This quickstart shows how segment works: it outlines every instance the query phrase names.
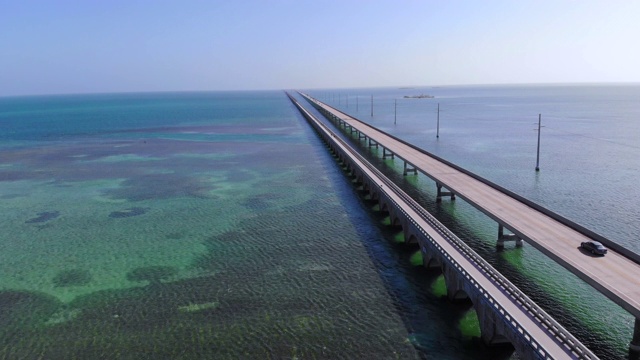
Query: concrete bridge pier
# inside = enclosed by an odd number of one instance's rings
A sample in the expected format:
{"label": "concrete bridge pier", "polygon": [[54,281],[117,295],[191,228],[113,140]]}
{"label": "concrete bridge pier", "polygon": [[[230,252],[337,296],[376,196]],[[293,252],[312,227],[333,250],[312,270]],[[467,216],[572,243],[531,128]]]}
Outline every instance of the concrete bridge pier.
{"label": "concrete bridge pier", "polygon": [[[478,301],[474,305],[480,327],[481,337],[484,343],[488,345],[506,345],[508,344],[513,345],[505,335],[505,331],[510,331],[504,327],[504,323],[497,318],[495,311],[486,302]],[[528,352],[519,352],[519,354],[525,354]]]}
{"label": "concrete bridge pier", "polygon": [[465,279],[460,275],[459,270],[453,267],[447,263],[443,263],[442,270],[447,290],[447,294],[448,298],[452,301],[460,301],[469,300],[469,297],[465,290]]}
{"label": "concrete bridge pier", "polygon": [[378,143],[374,140],[370,138],[368,138],[368,145],[370,148],[374,146],[377,148],[378,148]]}
{"label": "concrete bridge pier", "polygon": [[403,175],[407,176],[408,172],[413,172],[415,176],[416,174],[417,176],[417,168],[414,166],[411,167],[407,165],[410,164],[406,161],[404,161],[404,168]]}
{"label": "concrete bridge pier", "polygon": [[442,262],[439,256],[435,254],[435,249],[427,249],[426,245],[421,244],[420,248],[422,253],[423,261],[423,266],[428,269],[441,268],[442,266]]}
{"label": "concrete bridge pier", "polygon": [[383,154],[382,158],[385,159],[388,157],[389,157],[393,159],[395,155],[393,152],[389,151],[385,148],[383,146]]}
{"label": "concrete bridge pier", "polygon": [[629,348],[629,359],[633,360],[637,360],[640,359],[640,319],[635,317],[635,321],[633,337],[630,343]]}
{"label": "concrete bridge pier", "polygon": [[523,245],[523,240],[516,235],[512,233],[504,233],[504,226],[501,224],[499,224],[498,231],[497,249],[503,249],[504,247],[504,242],[507,241],[515,241],[516,243],[516,247],[522,247]]}
{"label": "concrete bridge pier", "polygon": [[437,195],[436,202],[441,202],[443,196],[450,196],[451,201],[455,200],[455,193],[454,193],[450,191],[442,191],[443,185],[437,182],[436,183],[437,191]]}

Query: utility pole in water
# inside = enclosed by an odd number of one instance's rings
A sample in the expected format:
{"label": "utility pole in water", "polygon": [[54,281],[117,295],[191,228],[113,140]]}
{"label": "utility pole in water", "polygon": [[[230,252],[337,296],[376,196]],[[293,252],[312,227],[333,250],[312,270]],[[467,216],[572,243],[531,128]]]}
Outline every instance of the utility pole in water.
{"label": "utility pole in water", "polygon": [[539,166],[540,150],[540,146],[541,126],[541,114],[539,114],[538,129],[537,128],[538,133],[537,146],[537,153],[536,166],[535,171],[539,171],[540,170]]}
{"label": "utility pole in water", "polygon": [[371,117],[373,117],[373,95],[371,95]]}
{"label": "utility pole in water", "polygon": [[436,138],[439,138],[439,112],[440,112],[439,108],[439,104],[438,102],[437,111],[437,131]]}

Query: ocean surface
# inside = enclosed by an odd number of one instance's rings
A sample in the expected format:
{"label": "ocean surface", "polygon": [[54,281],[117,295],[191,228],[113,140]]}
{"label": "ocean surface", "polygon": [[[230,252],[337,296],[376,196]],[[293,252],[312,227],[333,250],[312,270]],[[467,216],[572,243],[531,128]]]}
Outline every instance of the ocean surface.
{"label": "ocean surface", "polygon": [[[476,316],[468,304],[451,304],[446,298],[442,276],[419,266],[419,253],[399,242],[400,235],[351,182],[282,91],[264,92],[228,92],[73,95],[0,98],[0,358],[19,359],[119,358],[224,359],[393,359],[516,359],[509,348],[488,348],[480,342]],[[579,86],[495,86],[308,90],[313,96],[541,204],[639,253],[638,181],[640,167],[640,85],[583,85]],[[626,358],[634,318],[530,246],[495,251],[496,224],[462,201],[434,204],[434,183],[422,176],[401,177],[400,163],[369,156],[426,205],[429,210],[531,296],[602,358]],[[540,172],[535,171],[538,114],[542,114]],[[438,103],[440,107],[439,139],[435,135]],[[434,98],[403,98],[427,93]]]}

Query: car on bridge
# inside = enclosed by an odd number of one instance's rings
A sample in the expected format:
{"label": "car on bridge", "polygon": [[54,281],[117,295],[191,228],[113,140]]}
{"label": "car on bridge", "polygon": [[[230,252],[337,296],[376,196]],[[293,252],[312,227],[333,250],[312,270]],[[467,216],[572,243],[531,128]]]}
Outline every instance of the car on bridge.
{"label": "car on bridge", "polygon": [[583,250],[584,249],[592,254],[603,255],[603,256],[608,252],[607,248],[603,246],[600,242],[596,241],[588,241],[586,242],[582,242],[580,246]]}

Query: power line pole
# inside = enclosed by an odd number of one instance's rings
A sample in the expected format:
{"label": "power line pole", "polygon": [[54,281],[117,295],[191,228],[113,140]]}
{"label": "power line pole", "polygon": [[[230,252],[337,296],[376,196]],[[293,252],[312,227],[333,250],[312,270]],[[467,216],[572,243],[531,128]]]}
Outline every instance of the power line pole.
{"label": "power line pole", "polygon": [[439,104],[438,102],[437,113],[437,131],[436,138],[439,138],[439,115],[440,109]]}
{"label": "power line pole", "polygon": [[371,95],[371,117],[373,117],[373,95]]}
{"label": "power line pole", "polygon": [[394,125],[396,124],[397,120],[397,99],[394,99]]}
{"label": "power line pole", "polygon": [[540,170],[539,166],[540,150],[540,146],[541,126],[541,114],[539,114],[538,129],[537,149],[537,153],[536,166],[535,171],[539,171]]}

